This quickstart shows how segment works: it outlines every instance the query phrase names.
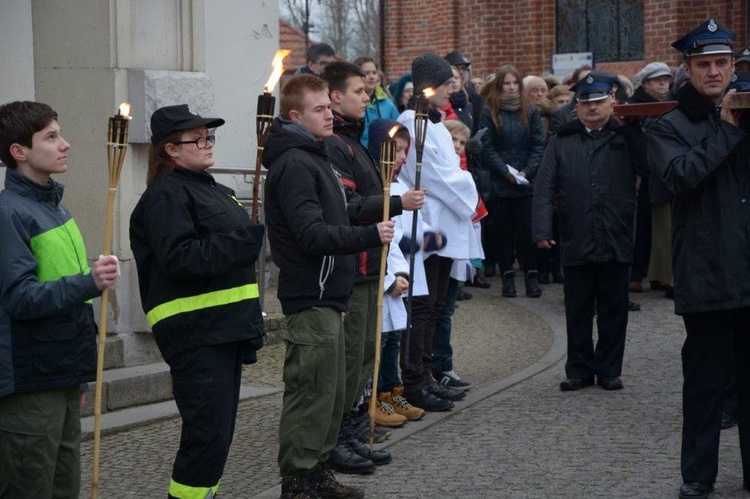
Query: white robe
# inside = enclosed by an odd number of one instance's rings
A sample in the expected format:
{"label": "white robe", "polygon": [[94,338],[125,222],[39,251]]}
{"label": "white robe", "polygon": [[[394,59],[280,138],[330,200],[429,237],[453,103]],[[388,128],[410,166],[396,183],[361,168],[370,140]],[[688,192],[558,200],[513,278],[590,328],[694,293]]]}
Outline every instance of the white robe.
{"label": "white robe", "polygon": [[[455,152],[451,136],[443,123],[434,123],[427,121],[420,187],[426,190],[425,206],[421,212],[425,222],[435,230],[443,232],[447,238],[447,244],[441,249],[433,252],[443,257],[466,260],[474,258],[483,258],[481,242],[477,240],[471,219],[475,212],[478,201],[476,186],[470,173],[461,169],[459,159]],[[398,120],[410,133],[412,145],[409,149],[406,161],[399,175],[399,180],[409,187],[415,186],[416,166],[414,111],[409,109],[401,114]]]}

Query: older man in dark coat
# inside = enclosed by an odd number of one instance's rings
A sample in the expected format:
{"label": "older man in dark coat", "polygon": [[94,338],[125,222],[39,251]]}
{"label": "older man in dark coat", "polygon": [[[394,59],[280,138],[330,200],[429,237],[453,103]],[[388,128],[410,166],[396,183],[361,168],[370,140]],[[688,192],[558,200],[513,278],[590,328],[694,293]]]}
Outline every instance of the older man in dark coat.
{"label": "older man in dark coat", "polygon": [[[564,391],[577,390],[597,383],[606,390],[622,389],[621,373],[628,316],[628,282],[633,253],[633,227],[636,201],[635,196],[636,170],[645,160],[636,151],[641,138],[638,126],[622,127],[612,115],[615,102],[612,93],[615,76],[593,71],[571,89],[576,92],[578,117],[560,127],[549,143],[537,176],[534,197],[532,233],[538,248],[549,249],[558,243],[552,237],[553,202],[556,192],[559,197],[561,260],[565,275],[565,302],[568,343],[567,378],[559,387]],[[593,341],[593,318],[595,305],[597,310],[598,341],[595,348]]]}

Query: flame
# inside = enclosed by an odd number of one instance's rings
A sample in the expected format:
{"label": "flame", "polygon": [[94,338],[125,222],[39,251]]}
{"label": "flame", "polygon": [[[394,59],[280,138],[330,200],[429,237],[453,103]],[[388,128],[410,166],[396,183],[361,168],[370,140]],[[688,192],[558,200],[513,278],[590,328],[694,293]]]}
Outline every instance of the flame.
{"label": "flame", "polygon": [[283,59],[291,53],[291,50],[285,49],[281,49],[276,52],[272,62],[273,70],[268,80],[264,86],[264,92],[271,93],[281,76],[284,70]]}
{"label": "flame", "polygon": [[423,90],[423,95],[425,98],[429,98],[435,95],[436,92],[435,91],[432,87],[428,87]]}
{"label": "flame", "polygon": [[131,106],[128,102],[124,102],[119,106],[118,115],[125,117],[127,119],[132,119],[132,118],[129,114]]}
{"label": "flame", "polygon": [[393,138],[400,127],[401,126],[398,125],[394,126],[389,130],[388,135],[391,138]]}

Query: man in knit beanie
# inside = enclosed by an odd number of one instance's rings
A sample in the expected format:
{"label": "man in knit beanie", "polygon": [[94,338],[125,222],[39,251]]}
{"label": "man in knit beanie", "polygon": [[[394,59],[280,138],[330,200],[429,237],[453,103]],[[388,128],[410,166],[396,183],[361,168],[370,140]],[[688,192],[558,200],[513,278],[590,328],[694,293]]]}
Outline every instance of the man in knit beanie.
{"label": "man in knit beanie", "polygon": [[[406,359],[406,340],[402,337],[401,366],[404,384],[404,397],[413,405],[429,411],[445,411],[453,408],[453,402],[465,397],[465,390],[453,388],[447,383],[438,383],[432,375],[433,344],[443,349],[450,346],[450,328],[443,328],[439,338],[435,337],[437,316],[445,305],[450,276],[460,281],[466,279],[466,265],[454,265],[454,261],[484,257],[481,246],[475,235],[471,219],[474,214],[478,200],[475,184],[470,173],[460,169],[459,158],[455,152],[451,135],[442,123],[441,109],[446,105],[453,73],[449,63],[435,54],[428,53],[415,59],[412,64],[412,73],[415,95],[419,95],[430,86],[435,93],[429,99],[429,118],[426,129],[420,188],[426,191],[425,203],[422,212],[423,219],[434,229],[445,234],[447,242],[442,248],[425,254],[424,265],[429,294],[412,298],[411,330],[407,332],[409,338],[408,363]],[[399,175],[399,182],[413,189],[415,183],[416,165],[416,149],[410,146],[406,162]],[[414,101],[398,120],[410,133],[412,144],[416,144]],[[444,373],[438,373],[442,382]]]}
{"label": "man in knit beanie", "polygon": [[445,59],[433,53],[428,53],[414,59],[412,63],[412,78],[415,94],[421,93],[426,88],[431,87],[435,90],[453,77],[451,66]]}

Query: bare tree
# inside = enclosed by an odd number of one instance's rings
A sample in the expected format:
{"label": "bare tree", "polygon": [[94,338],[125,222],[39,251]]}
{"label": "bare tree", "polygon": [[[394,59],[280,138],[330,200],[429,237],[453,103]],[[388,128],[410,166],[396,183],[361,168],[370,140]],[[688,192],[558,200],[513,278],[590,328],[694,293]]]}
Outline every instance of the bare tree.
{"label": "bare tree", "polygon": [[350,58],[349,47],[352,36],[352,27],[350,21],[350,8],[351,4],[350,0],[322,0],[321,39],[331,45],[338,54],[342,54],[345,58]]}
{"label": "bare tree", "polygon": [[360,56],[378,57],[380,28],[379,23],[380,0],[316,0],[279,0],[282,14],[294,25],[306,33],[310,33],[312,25],[310,17],[317,19],[315,29],[316,39],[330,44],[336,52],[350,60]]}
{"label": "bare tree", "polygon": [[352,2],[352,6],[354,25],[354,36],[352,42],[352,49],[356,56],[371,56],[377,59],[379,51],[380,27],[379,16],[380,0],[356,0]]}

